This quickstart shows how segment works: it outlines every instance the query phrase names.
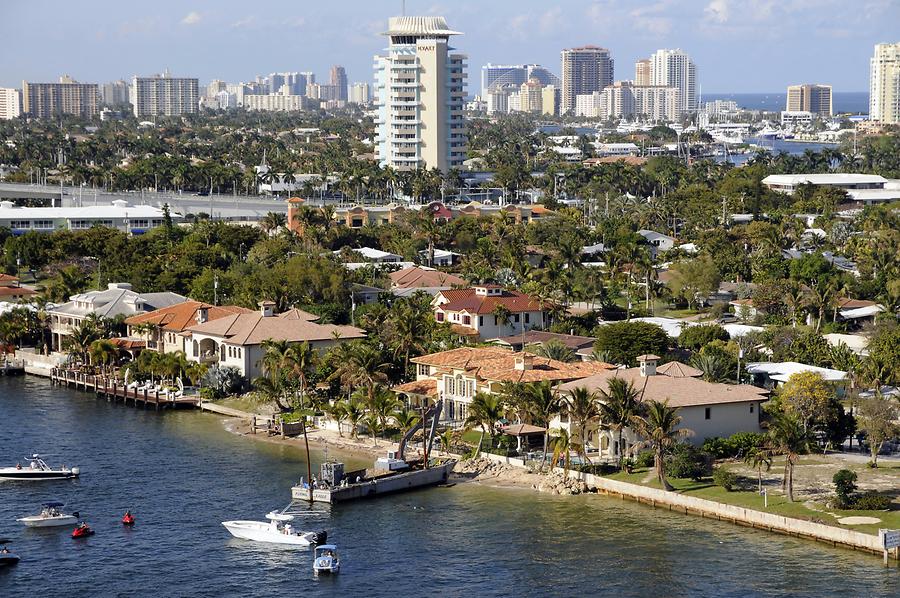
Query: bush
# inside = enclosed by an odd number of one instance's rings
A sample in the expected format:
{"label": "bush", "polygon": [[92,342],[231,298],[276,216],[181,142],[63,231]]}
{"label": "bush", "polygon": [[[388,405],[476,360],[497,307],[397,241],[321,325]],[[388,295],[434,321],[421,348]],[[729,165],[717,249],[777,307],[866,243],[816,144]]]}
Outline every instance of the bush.
{"label": "bush", "polygon": [[842,469],[835,473],[833,477],[833,482],[835,487],[836,503],[839,508],[847,508],[852,502],[851,498],[857,487],[855,483],[857,479],[857,473],[847,469]]}
{"label": "bush", "polygon": [[654,463],[654,455],[653,451],[642,451],[634,458],[634,462],[636,467],[645,468],[653,467]]}
{"label": "bush", "polygon": [[667,474],[675,478],[690,479],[697,481],[712,473],[712,459],[710,455],[701,451],[692,445],[686,444],[680,444],[675,446],[671,455],[666,458],[666,468]]}
{"label": "bush", "polygon": [[708,437],[702,444],[701,450],[709,454],[716,459],[722,459],[733,456],[730,452],[730,446],[728,440],[718,437]]}
{"label": "bush", "polygon": [[713,480],[715,484],[731,492],[737,481],[737,476],[732,472],[722,467],[714,468],[713,475]]}
{"label": "bush", "polygon": [[852,508],[856,510],[887,510],[891,504],[891,499],[887,496],[874,491],[870,491],[856,497],[852,502]]}
{"label": "bush", "polygon": [[697,351],[714,340],[721,340],[726,342],[730,340],[730,335],[723,327],[715,324],[705,324],[703,325],[691,326],[683,328],[678,338],[679,345],[684,348],[693,351]]}
{"label": "bush", "polygon": [[746,432],[739,432],[727,438],[711,437],[706,439],[702,446],[702,451],[707,453],[716,459],[735,458],[743,457],[753,449],[759,447],[765,439],[765,435],[760,433]]}

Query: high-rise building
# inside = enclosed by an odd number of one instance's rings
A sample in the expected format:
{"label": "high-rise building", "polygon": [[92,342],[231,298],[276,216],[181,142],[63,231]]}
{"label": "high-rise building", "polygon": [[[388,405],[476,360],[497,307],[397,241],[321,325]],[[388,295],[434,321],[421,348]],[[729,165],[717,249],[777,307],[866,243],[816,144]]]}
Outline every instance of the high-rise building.
{"label": "high-rise building", "polygon": [[211,98],[216,98],[220,92],[225,91],[227,92],[228,84],[224,81],[215,79],[211,81],[206,88],[206,97]]}
{"label": "high-rise building", "polygon": [[642,59],[635,62],[635,77],[634,84],[640,86],[647,86],[651,85],[651,61],[648,59]]}
{"label": "high-rise building", "polygon": [[832,116],[832,89],[831,85],[809,84],[787,86],[787,94],[786,111],[791,112],[799,112],[803,111],[810,112],[822,117],[828,117]]}
{"label": "high-rise building", "polygon": [[362,105],[367,104],[371,101],[371,92],[370,85],[365,82],[357,82],[350,87],[349,100],[350,102]]}
{"label": "high-rise building", "polygon": [[335,65],[331,67],[330,76],[330,85],[337,87],[337,100],[346,102],[348,98],[348,81],[345,68],[339,65]]}
{"label": "high-rise building", "polygon": [[877,44],[872,58],[870,62],[870,105],[869,116],[870,120],[888,124],[900,123],[900,42],[892,44]]}
{"label": "high-rise building", "polygon": [[304,84],[301,92],[304,95],[308,95],[309,86],[316,83],[316,78],[315,73],[309,71],[301,72],[300,75],[302,77],[302,81],[297,82]]}
{"label": "high-rise building", "polygon": [[100,86],[100,91],[101,101],[104,105],[111,106],[118,106],[128,104],[130,100],[129,83],[124,80],[119,80],[107,83]]}
{"label": "high-rise building", "polygon": [[12,88],[0,88],[0,120],[8,120],[20,117],[22,111],[20,94],[19,90]]}
{"label": "high-rise building", "polygon": [[600,91],[614,82],[614,62],[608,49],[595,46],[580,47],[561,51],[562,65],[562,94],[560,112],[564,114],[570,111],[574,111],[576,96],[580,94],[589,94],[595,91]]}
{"label": "high-rise building", "polygon": [[679,94],[678,88],[655,86],[638,86],[629,81],[619,81],[601,91],[590,94],[580,94],[576,99],[576,116],[596,117],[604,119],[643,118],[652,121],[672,121],[677,120],[679,113],[677,109]]}
{"label": "high-rise building", "polygon": [[312,83],[307,88],[307,98],[329,102],[333,101],[338,102],[343,102],[340,98],[340,88],[336,85]]}
{"label": "high-rise building", "polygon": [[412,170],[420,168],[437,168],[444,171],[462,166],[466,150],[466,137],[463,119],[465,66],[466,56],[455,52],[449,45],[449,37],[460,33],[450,29],[444,17],[426,16],[404,16],[390,18],[388,30],[389,44],[386,55],[375,56],[375,90],[376,122],[375,155],[382,166],[390,166],[400,170]]}
{"label": "high-rise building", "polygon": [[544,85],[542,89],[542,114],[547,115],[555,116],[559,114],[560,90],[558,86],[552,85]]}
{"label": "high-rise building", "polygon": [[309,99],[304,96],[278,93],[272,94],[248,95],[244,96],[244,108],[250,110],[273,111],[296,111],[303,110]]}
{"label": "high-rise building", "polygon": [[487,97],[489,89],[493,87],[512,86],[518,87],[533,78],[538,80],[543,86],[551,85],[559,89],[561,83],[560,78],[544,67],[536,64],[514,65],[496,65],[488,63],[481,68],[481,97]]}
{"label": "high-rise building", "polygon": [[198,78],[179,78],[171,77],[167,71],[162,75],[157,75],[150,77],[141,77],[135,76],[132,81],[131,99],[134,115],[138,117],[157,115],[175,116],[185,114],[197,114],[199,107],[199,89]]}
{"label": "high-rise building", "polygon": [[486,97],[488,115],[501,114],[505,114],[509,112],[509,99],[511,91],[511,87],[494,85],[489,88]]}
{"label": "high-rise building", "polygon": [[650,79],[650,86],[676,87],[679,91],[678,113],[683,114],[697,111],[696,84],[696,68],[688,54],[679,49],[660,49],[650,57],[651,68]]}
{"label": "high-rise building", "polygon": [[537,79],[530,79],[521,85],[519,90],[520,98],[520,111],[538,114],[543,113],[543,87]]}
{"label": "high-rise building", "polygon": [[92,118],[98,114],[99,92],[97,84],[87,84],[79,83],[67,75],[60,77],[59,83],[37,83],[23,82],[22,95],[22,111],[36,118],[48,118],[60,113],[76,115],[87,118]]}

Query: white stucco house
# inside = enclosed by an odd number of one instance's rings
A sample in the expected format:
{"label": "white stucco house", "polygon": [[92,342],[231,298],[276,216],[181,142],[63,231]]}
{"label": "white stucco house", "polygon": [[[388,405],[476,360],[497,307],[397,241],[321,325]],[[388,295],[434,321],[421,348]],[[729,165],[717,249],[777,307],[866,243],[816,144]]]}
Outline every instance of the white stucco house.
{"label": "white stucco house", "polygon": [[[542,328],[547,324],[548,307],[529,295],[505,289],[499,285],[483,284],[471,288],[443,290],[438,292],[432,301],[436,321],[449,323],[456,334],[481,341],[514,335],[535,328]],[[507,322],[498,314],[504,311],[509,315]]]}

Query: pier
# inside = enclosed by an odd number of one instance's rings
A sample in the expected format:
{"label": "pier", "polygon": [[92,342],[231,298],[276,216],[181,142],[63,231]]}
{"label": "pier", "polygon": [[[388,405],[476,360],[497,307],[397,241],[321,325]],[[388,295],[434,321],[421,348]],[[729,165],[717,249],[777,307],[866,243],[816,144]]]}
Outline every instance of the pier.
{"label": "pier", "polygon": [[146,388],[129,388],[119,381],[106,376],[90,374],[62,368],[53,368],[50,372],[50,379],[52,384],[95,393],[98,397],[105,398],[110,402],[120,402],[147,409],[151,408],[157,411],[164,408],[197,408],[200,404],[200,396],[178,396],[174,394],[160,393],[158,389],[150,390]]}
{"label": "pier", "polygon": [[3,360],[0,364],[0,376],[9,375],[9,376],[16,375],[23,375],[25,372],[25,365],[23,362],[12,360]]}

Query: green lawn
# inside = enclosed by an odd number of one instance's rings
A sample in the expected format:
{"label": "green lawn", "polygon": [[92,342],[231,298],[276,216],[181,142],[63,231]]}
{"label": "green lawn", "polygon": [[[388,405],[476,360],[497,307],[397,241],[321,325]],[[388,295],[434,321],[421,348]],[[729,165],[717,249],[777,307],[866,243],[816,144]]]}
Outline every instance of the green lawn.
{"label": "green lawn", "polygon": [[[768,487],[768,506],[764,506],[765,500],[756,490],[752,480],[741,480],[745,488],[751,487],[754,489],[727,491],[723,488],[715,485],[709,477],[699,482],[687,479],[675,479],[670,478],[669,482],[679,493],[731,505],[767,512],[788,517],[819,522],[875,535],[879,528],[900,529],[900,510],[893,510],[888,512],[844,510],[834,509],[819,503],[813,503],[814,509],[801,502],[789,502],[781,493],[780,488]],[[661,487],[655,477],[645,482],[651,473],[648,469],[637,469],[632,473],[618,472],[604,477],[617,480],[657,488]],[[841,525],[837,519],[851,516],[878,517],[882,523],[866,525]],[[813,457],[809,457],[811,463],[820,462]],[[891,473],[900,468],[890,467]]]}

